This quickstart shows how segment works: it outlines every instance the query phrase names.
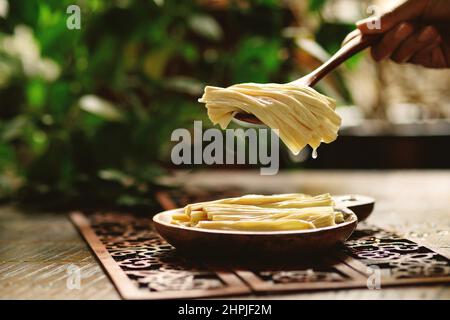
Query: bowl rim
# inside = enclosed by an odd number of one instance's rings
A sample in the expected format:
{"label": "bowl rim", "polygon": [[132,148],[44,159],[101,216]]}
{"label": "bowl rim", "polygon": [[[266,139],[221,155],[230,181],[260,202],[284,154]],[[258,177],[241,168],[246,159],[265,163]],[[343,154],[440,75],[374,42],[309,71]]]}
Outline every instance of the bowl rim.
{"label": "bowl rim", "polygon": [[162,217],[165,215],[182,212],[185,208],[180,208],[168,210],[159,213],[153,216],[152,221],[157,225],[162,225],[169,228],[181,230],[186,231],[197,232],[209,234],[251,235],[261,236],[264,235],[266,236],[304,234],[319,233],[317,232],[327,231],[335,229],[339,229],[352,224],[358,223],[358,219],[355,213],[351,210],[345,207],[335,207],[335,209],[340,211],[348,215],[348,220],[333,226],[326,227],[314,229],[298,230],[272,231],[253,231],[231,230],[227,230],[205,229],[178,225],[162,220],[161,216]]}

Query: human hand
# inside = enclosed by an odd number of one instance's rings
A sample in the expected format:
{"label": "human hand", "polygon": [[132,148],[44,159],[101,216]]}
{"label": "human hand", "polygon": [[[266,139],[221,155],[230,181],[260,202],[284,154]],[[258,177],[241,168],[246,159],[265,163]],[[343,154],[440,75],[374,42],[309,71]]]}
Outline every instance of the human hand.
{"label": "human hand", "polygon": [[357,26],[358,30],[349,34],[344,41],[345,44],[360,32],[363,34],[382,34],[382,38],[371,48],[371,54],[375,61],[379,61],[389,58],[398,63],[411,63],[421,65],[430,68],[450,68],[450,0],[406,0],[400,5],[385,13],[379,17],[371,17],[357,22]]}

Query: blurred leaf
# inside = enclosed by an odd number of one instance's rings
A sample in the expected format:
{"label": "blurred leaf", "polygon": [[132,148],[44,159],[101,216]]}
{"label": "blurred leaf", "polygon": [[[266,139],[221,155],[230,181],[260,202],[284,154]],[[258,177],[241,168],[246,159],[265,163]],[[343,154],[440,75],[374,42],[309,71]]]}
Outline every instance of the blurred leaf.
{"label": "blurred leaf", "polygon": [[88,113],[84,113],[80,118],[80,126],[86,134],[90,137],[92,137],[106,121],[103,118],[99,117],[94,114]]}
{"label": "blurred leaf", "polygon": [[48,91],[47,95],[48,103],[48,109],[52,116],[59,121],[67,117],[67,113],[71,103],[72,103],[73,99],[70,88],[70,83],[60,80],[56,82],[46,86]]}
{"label": "blurred leaf", "polygon": [[100,178],[109,181],[113,181],[118,182],[124,186],[129,187],[135,183],[135,180],[130,176],[119,170],[113,169],[104,169],[106,170],[101,170],[98,174]]}
{"label": "blurred leaf", "polygon": [[351,70],[355,70],[358,66],[364,55],[363,53],[359,53],[354,55],[345,61],[345,66]]}
{"label": "blurred leaf", "polygon": [[204,37],[209,40],[218,41],[222,39],[223,35],[223,30],[213,17],[205,14],[196,14],[198,15],[191,16],[188,21],[188,24],[193,31],[199,35]]}
{"label": "blurred leaf", "polygon": [[4,170],[4,168],[11,165],[15,160],[14,151],[12,147],[11,146],[4,143],[0,143],[0,170]]}
{"label": "blurred leaf", "polygon": [[318,43],[311,39],[306,39],[302,38],[297,40],[297,43],[300,48],[316,59],[322,62],[325,62],[330,56],[330,54],[323,48]]}
{"label": "blurred leaf", "polygon": [[40,1],[36,0],[16,1],[8,1],[10,6],[9,10],[9,14],[8,18],[10,18],[14,24],[20,24],[18,23],[25,24],[30,26],[34,26],[37,24],[39,11],[39,2]]}
{"label": "blurred leaf", "polygon": [[280,44],[277,40],[266,41],[265,39],[257,37],[251,37],[242,41],[239,47],[239,50],[236,55],[232,57],[233,65],[234,83],[247,82],[269,82],[271,75],[277,71],[281,63],[281,60],[279,54]]}
{"label": "blurred leaf", "polygon": [[40,130],[36,130],[34,131],[33,131],[30,137],[29,142],[33,151],[36,155],[40,155],[41,154],[45,151],[48,146],[48,138],[46,133]]}
{"label": "blurred leaf", "polygon": [[280,5],[280,1],[278,0],[254,0],[255,4],[268,6],[269,7],[276,7]]}
{"label": "blurred leaf", "polygon": [[348,33],[354,29],[354,26],[346,24],[324,22],[320,26],[316,34],[316,41],[331,54],[334,54],[341,46],[342,41]]}
{"label": "blurred leaf", "polygon": [[160,79],[165,69],[170,57],[173,51],[170,47],[166,47],[148,54],[144,59],[143,69],[146,75],[154,79]]}
{"label": "blurred leaf", "polygon": [[182,54],[184,58],[188,61],[192,63],[197,61],[198,57],[198,52],[196,47],[192,45],[188,44],[186,44],[182,49]]}
{"label": "blurred leaf", "polygon": [[326,4],[328,0],[309,0],[308,5],[308,9],[311,11],[316,12],[322,10],[325,5]]}
{"label": "blurred leaf", "polygon": [[28,105],[33,109],[36,110],[40,108],[44,105],[46,98],[46,86],[43,80],[35,79],[37,80],[33,80],[27,84],[26,92]]}
{"label": "blurred leaf", "polygon": [[200,96],[203,92],[204,87],[205,85],[197,80],[193,78],[187,77],[183,77],[179,76],[181,77],[176,77],[168,78],[165,83],[166,87],[178,92],[185,93],[189,94],[193,96]]}
{"label": "blurred leaf", "polygon": [[118,202],[120,205],[131,206],[135,206],[139,204],[140,203],[140,199],[138,197],[134,197],[130,195],[124,194],[118,198]]}
{"label": "blurred leaf", "polygon": [[1,140],[5,142],[9,142],[14,140],[22,136],[25,130],[25,128],[28,124],[28,120],[25,116],[21,115],[23,116],[18,116],[6,123],[1,133]]}
{"label": "blurred leaf", "polygon": [[80,108],[85,111],[96,115],[106,120],[113,121],[119,121],[123,120],[123,116],[121,112],[110,102],[99,97],[94,95],[87,95],[80,98],[79,103]]}

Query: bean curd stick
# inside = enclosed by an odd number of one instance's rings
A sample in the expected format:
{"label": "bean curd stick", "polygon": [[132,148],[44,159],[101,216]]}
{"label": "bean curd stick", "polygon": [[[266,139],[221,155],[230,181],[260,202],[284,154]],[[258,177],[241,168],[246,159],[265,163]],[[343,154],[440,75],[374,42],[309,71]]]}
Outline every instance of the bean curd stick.
{"label": "bean curd stick", "polygon": [[232,221],[249,220],[253,220],[253,221],[261,219],[259,216],[245,215],[213,215],[207,217],[212,221]]}
{"label": "bean curd stick", "polygon": [[334,211],[332,207],[322,207],[300,208],[284,209],[270,208],[266,208],[250,207],[252,208],[238,207],[236,208],[227,206],[223,207],[219,205],[214,206],[205,206],[204,211],[209,215],[218,215],[222,214],[231,215],[235,214],[238,215],[271,215],[278,214],[282,215],[297,214],[305,213],[303,214],[326,213],[333,213]]}
{"label": "bean curd stick", "polygon": [[298,213],[288,214],[282,217],[278,218],[279,219],[299,219],[307,221],[310,221],[315,219],[318,217],[325,216],[323,215],[331,216],[334,220],[334,212],[326,213],[322,213],[316,212],[318,213]]}
{"label": "bean curd stick", "polygon": [[275,231],[292,230],[296,230],[313,229],[314,225],[310,222],[299,220],[286,220],[282,221],[216,221],[200,221],[196,227],[208,229],[231,230],[263,231]]}
{"label": "bean curd stick", "polygon": [[190,221],[190,217],[187,215],[183,213],[184,214],[176,214],[172,215],[172,219],[179,221],[189,222]]}
{"label": "bean curd stick", "polygon": [[273,195],[269,196],[259,195],[250,195],[232,199],[229,200],[225,199],[226,200],[221,203],[238,204],[245,204],[249,205],[256,204],[260,205],[269,203],[273,203],[293,199],[301,199],[306,197],[306,195],[302,194],[286,194],[284,195]]}
{"label": "bean curd stick", "polygon": [[340,212],[336,212],[334,218],[335,216],[335,223],[340,223],[344,222],[344,217],[342,213]]}
{"label": "bean curd stick", "polygon": [[316,228],[320,228],[330,226],[336,225],[335,224],[334,214],[321,214],[307,220],[308,221],[312,223],[313,223]]}
{"label": "bean curd stick", "polygon": [[260,195],[248,195],[240,197],[230,198],[212,201],[206,202],[197,203],[188,205],[185,208],[185,213],[189,215],[192,210],[197,210],[202,209],[204,205],[209,204],[219,204],[217,203],[226,204],[241,204],[250,205],[256,203],[260,204],[258,205],[278,202],[293,199],[300,199],[304,198],[311,197],[304,194],[294,193],[293,194],[273,195],[268,196]]}
{"label": "bean curd stick", "polygon": [[334,202],[330,194],[325,194],[314,196],[297,193],[287,194],[267,196],[257,195],[251,195],[192,204],[185,207],[184,213],[177,213],[172,216],[172,223],[185,226],[214,229],[265,231],[272,230],[301,230],[307,228],[322,228],[344,222],[343,214],[334,210]]}
{"label": "bean curd stick", "polygon": [[259,120],[271,128],[279,130],[280,138],[293,153],[297,154],[308,144],[315,150],[321,142],[330,143],[336,139],[341,122],[340,116],[335,112],[336,104],[334,100],[319,93],[309,86],[289,83],[285,84],[270,84],[244,83],[224,88],[207,86],[203,95],[199,102],[205,103],[208,115],[213,124],[219,124],[222,129],[226,128],[236,113],[246,113],[255,115]]}
{"label": "bean curd stick", "polygon": [[271,208],[304,208],[308,207],[325,206],[330,206],[334,205],[334,201],[330,198],[326,198],[322,199],[315,199],[293,200],[289,200],[276,203],[273,203],[261,205],[262,207]]}
{"label": "bean curd stick", "polygon": [[174,220],[171,221],[172,224],[184,226],[188,227],[192,225],[188,222],[185,222],[174,219]]}
{"label": "bean curd stick", "polygon": [[192,212],[191,217],[191,224],[195,224],[194,225],[198,222],[202,220],[206,220],[207,218],[207,214],[205,212],[199,211],[195,211],[197,212]]}

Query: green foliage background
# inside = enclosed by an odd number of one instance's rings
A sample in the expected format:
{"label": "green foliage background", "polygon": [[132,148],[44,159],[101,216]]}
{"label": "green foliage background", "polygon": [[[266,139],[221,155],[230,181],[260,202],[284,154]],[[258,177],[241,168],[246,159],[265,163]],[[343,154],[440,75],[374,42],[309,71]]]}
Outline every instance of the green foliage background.
{"label": "green foliage background", "polygon": [[[42,206],[89,206],[114,205],[130,207],[150,207],[154,204],[152,194],[157,187],[154,179],[163,172],[169,151],[170,132],[175,128],[192,126],[193,119],[205,119],[204,109],[196,100],[201,94],[204,84],[227,85],[238,82],[283,82],[292,78],[293,63],[292,58],[280,59],[280,52],[292,50],[292,40],[279,36],[291,20],[290,13],[275,0],[252,1],[250,6],[242,7],[232,3],[226,10],[209,9],[195,1],[158,0],[77,1],[81,8],[81,30],[68,30],[66,8],[75,1],[59,0],[9,0],[9,14],[0,19],[0,42],[15,35],[18,27],[26,26],[31,32],[40,53],[39,59],[51,59],[58,66],[59,74],[53,79],[26,70],[19,54],[11,54],[5,46],[0,47],[0,102],[0,198],[15,199]],[[311,10],[319,10],[325,1],[311,1]],[[330,41],[336,45],[340,40]]]}

